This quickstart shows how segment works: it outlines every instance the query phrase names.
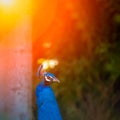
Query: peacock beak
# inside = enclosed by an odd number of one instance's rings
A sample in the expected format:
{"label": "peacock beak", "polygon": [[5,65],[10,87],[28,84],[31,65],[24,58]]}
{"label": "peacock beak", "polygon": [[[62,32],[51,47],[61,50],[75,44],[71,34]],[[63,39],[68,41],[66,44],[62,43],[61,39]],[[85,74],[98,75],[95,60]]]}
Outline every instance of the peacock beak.
{"label": "peacock beak", "polygon": [[53,82],[57,82],[60,83],[60,80],[55,77],[53,80]]}

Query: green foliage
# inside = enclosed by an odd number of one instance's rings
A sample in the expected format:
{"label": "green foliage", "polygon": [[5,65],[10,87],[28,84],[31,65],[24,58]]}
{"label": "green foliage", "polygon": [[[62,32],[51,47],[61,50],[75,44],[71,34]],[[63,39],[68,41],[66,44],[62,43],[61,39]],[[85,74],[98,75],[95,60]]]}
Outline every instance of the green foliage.
{"label": "green foliage", "polygon": [[[91,14],[95,14],[92,16],[88,16],[92,18],[83,22],[86,22],[86,26],[79,31],[75,31],[74,28],[71,28],[70,37],[69,39],[65,37],[62,41],[58,41],[59,45],[55,46],[54,47],[48,57],[55,56],[59,61],[59,65],[54,69],[49,71],[54,73],[62,82],[58,85],[54,84],[53,87],[63,116],[63,120],[119,120],[119,114],[115,113],[115,104],[120,101],[119,92],[114,92],[115,86],[114,86],[120,74],[120,30],[119,32],[120,26],[119,27],[120,20],[120,16],[118,13],[120,4],[116,3],[112,0],[108,1],[101,0],[95,1],[93,0],[93,5],[90,10]],[[73,35],[73,31],[76,32]],[[87,10],[82,10],[85,11]]]}
{"label": "green foliage", "polygon": [[63,112],[63,115],[65,120],[69,119],[72,120],[76,119],[81,120],[89,120],[87,119],[94,120],[113,120],[113,119],[117,120],[117,119],[113,113],[114,109],[114,105],[118,102],[118,94],[114,93],[113,90],[114,84],[116,80],[116,79],[120,74],[119,68],[119,64],[120,56],[116,55],[109,51],[110,47],[108,47],[108,44],[103,44],[105,45],[100,45],[99,48],[96,48],[95,55],[91,62],[88,58],[82,58],[78,60],[68,61],[61,61],[59,66],[54,71],[57,75],[57,72],[60,80],[61,80],[61,84],[55,88],[60,105]]}
{"label": "green foliage", "polygon": [[117,23],[120,23],[120,14],[116,14],[114,17],[114,21]]}

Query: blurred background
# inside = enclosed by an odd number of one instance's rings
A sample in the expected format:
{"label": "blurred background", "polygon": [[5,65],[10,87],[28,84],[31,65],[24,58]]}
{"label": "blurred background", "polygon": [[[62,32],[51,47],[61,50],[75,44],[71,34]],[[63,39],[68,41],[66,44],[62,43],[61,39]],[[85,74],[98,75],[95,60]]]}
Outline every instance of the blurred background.
{"label": "blurred background", "polygon": [[[36,87],[40,82],[36,76],[36,72],[40,64],[43,63],[47,71],[54,73],[61,83],[52,85],[64,120],[120,120],[120,1],[118,0],[33,0],[21,0],[17,3],[14,3],[16,7],[12,8],[11,3],[13,6],[12,0],[0,0],[0,57],[0,66],[0,76],[4,77],[0,80],[1,90],[0,99],[2,102],[3,91],[7,90],[5,95],[8,94],[12,87],[15,87],[13,91],[23,88],[26,93],[22,92],[26,97],[21,96],[21,99],[26,98],[23,103],[19,102],[19,99],[15,99],[16,105],[12,104],[8,108],[6,107],[4,111],[11,111],[11,106],[17,106],[13,111],[20,108],[28,103],[26,99],[29,101],[32,99],[32,106],[33,120],[37,120],[37,112],[35,91]],[[9,82],[10,78],[14,78],[12,85],[14,85],[17,79],[19,84],[22,80],[22,84],[10,87],[9,89]],[[14,95],[9,97],[6,100],[9,106],[10,101],[14,103],[13,97],[18,98]],[[27,89],[31,90],[30,82],[32,76],[32,98],[28,97],[31,93]],[[25,119],[25,115],[22,115],[21,119]],[[6,74],[9,69],[11,73]],[[7,82],[8,86],[4,87]],[[12,33],[11,32],[13,28],[15,28]],[[0,108],[2,105],[0,101]],[[30,67],[32,62],[32,68]],[[4,70],[4,76],[2,73]],[[13,74],[17,72],[17,74]]]}
{"label": "blurred background", "polygon": [[55,92],[62,114],[64,120],[120,120],[120,1],[118,0],[114,1],[114,0],[57,0],[46,0],[43,2],[37,1],[37,5],[35,13],[33,19],[33,109],[35,120],[37,120],[36,115],[37,109],[35,105],[35,90],[36,86],[40,81],[36,77],[36,71],[39,65],[43,62],[46,66],[47,70],[53,73],[59,78],[61,82],[59,85],[55,84],[52,86]]}

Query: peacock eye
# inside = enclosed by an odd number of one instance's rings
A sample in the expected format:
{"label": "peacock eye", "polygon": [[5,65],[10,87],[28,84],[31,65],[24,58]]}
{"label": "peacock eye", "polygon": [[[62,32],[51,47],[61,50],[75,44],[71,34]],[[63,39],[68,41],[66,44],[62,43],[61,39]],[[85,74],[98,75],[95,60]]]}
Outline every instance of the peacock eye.
{"label": "peacock eye", "polygon": [[49,75],[48,77],[47,75],[47,79],[50,79]]}

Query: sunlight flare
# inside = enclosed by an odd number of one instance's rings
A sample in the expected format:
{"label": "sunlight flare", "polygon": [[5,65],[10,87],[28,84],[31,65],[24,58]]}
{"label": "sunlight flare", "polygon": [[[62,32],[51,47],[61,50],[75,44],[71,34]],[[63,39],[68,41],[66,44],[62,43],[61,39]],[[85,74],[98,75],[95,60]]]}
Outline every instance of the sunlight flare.
{"label": "sunlight flare", "polygon": [[13,0],[0,0],[0,4],[4,7],[8,7],[14,4],[16,2]]}
{"label": "sunlight flare", "polygon": [[43,64],[43,69],[46,69],[44,70],[51,68],[52,69],[56,67],[59,63],[58,60],[54,59],[46,59],[48,60],[42,59],[38,59],[38,64]]}

